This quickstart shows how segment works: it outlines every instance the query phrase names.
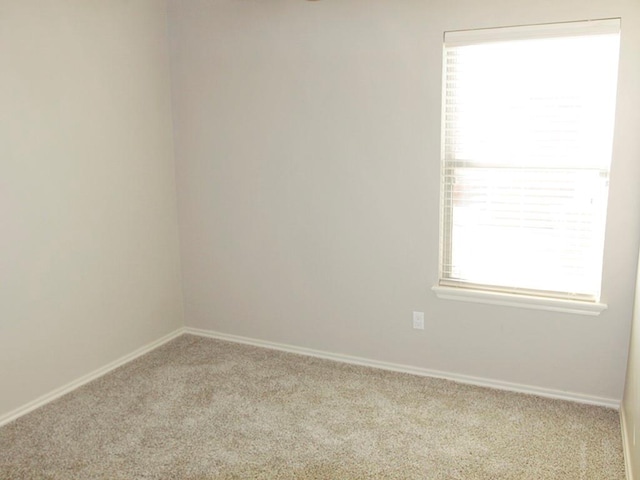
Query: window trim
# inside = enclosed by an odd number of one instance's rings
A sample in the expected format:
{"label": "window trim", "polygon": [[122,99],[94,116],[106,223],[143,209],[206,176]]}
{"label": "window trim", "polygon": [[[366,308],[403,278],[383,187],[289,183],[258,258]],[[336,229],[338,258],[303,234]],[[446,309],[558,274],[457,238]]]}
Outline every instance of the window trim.
{"label": "window trim", "polygon": [[574,21],[527,25],[523,25],[447,31],[443,33],[443,42],[450,46],[460,46],[498,41],[506,41],[562,37],[619,33],[621,26],[621,17],[612,17],[601,19],[580,20]]}
{"label": "window trim", "polygon": [[503,292],[437,285],[433,285],[432,289],[438,298],[442,299],[505,306],[566,313],[594,316],[598,316],[609,307],[606,303],[599,302],[593,302],[527,295],[521,295]]}

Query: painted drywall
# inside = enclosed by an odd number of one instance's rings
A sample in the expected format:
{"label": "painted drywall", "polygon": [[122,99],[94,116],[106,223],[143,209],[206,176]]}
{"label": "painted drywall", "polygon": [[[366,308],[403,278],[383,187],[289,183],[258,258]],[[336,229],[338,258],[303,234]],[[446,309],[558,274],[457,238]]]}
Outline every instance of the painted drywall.
{"label": "painted drywall", "polygon": [[0,417],[181,327],[182,313],[167,38],[165,3],[152,0],[34,0],[0,1],[0,386]]}
{"label": "painted drywall", "polygon": [[[186,326],[348,355],[619,401],[622,397],[640,231],[638,180],[640,173],[640,3],[636,0],[516,0],[462,1],[364,0],[306,2],[302,0],[169,0],[172,88]],[[444,31],[622,16],[619,94],[603,278],[603,300],[610,306],[602,315],[594,317],[440,300],[429,290],[438,280],[438,233],[442,38]],[[425,311],[425,331],[412,330],[413,311]]]}
{"label": "painted drywall", "polygon": [[625,457],[627,464],[627,473],[629,480],[640,477],[640,269],[639,267],[636,285],[635,302],[629,352],[625,389],[621,409],[621,418],[623,425],[623,429],[625,449]]}

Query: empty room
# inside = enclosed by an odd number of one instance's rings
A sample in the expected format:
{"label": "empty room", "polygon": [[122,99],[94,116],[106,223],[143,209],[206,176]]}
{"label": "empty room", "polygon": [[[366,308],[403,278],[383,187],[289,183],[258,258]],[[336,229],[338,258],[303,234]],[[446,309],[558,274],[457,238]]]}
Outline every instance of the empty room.
{"label": "empty room", "polygon": [[637,285],[640,244],[640,0],[0,0],[0,479],[386,479],[437,480],[554,479],[607,480],[640,479],[640,304]]}

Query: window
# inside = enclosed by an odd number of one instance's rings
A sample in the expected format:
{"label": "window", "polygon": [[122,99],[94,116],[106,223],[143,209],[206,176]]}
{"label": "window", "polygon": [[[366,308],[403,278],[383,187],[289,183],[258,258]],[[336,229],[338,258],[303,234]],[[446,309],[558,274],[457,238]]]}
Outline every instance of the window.
{"label": "window", "polygon": [[440,280],[434,290],[442,296],[458,295],[485,298],[531,302],[537,308],[567,304],[580,310],[580,303],[600,306],[586,308],[588,312],[601,311],[600,294],[609,172],[611,158],[615,107],[620,21],[616,19],[571,23],[452,32],[444,35],[443,135],[441,181]]}

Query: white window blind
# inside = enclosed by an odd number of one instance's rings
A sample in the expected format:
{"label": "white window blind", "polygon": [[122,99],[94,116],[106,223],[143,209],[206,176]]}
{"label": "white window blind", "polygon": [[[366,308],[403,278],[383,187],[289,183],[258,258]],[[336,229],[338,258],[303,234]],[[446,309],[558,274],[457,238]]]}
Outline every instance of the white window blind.
{"label": "white window blind", "polygon": [[617,74],[620,21],[616,19],[573,23],[444,33],[443,151],[441,201],[440,285],[598,302],[600,291],[609,170],[612,150]]}

